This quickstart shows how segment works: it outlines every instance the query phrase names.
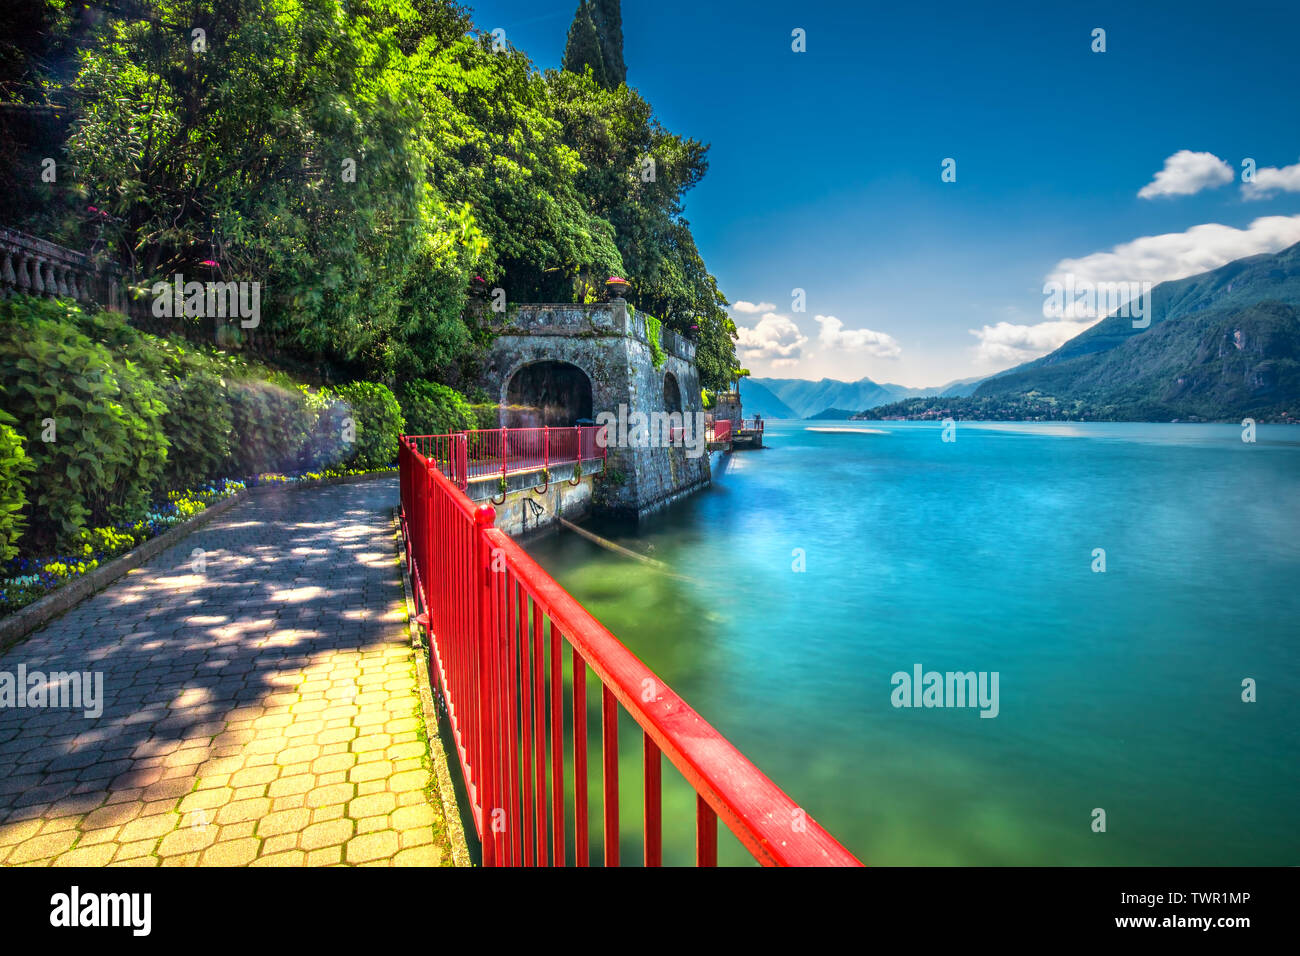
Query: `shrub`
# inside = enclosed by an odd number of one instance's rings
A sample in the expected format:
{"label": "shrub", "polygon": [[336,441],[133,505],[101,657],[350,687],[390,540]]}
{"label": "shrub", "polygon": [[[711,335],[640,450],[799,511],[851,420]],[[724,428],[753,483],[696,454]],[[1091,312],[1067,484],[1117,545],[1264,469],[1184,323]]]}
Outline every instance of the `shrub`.
{"label": "shrub", "polygon": [[109,524],[141,513],[165,464],[167,444],[160,422],[166,409],[153,382],[135,362],[117,356],[109,348],[90,340],[80,329],[85,317],[79,308],[65,302],[17,296],[0,306],[0,387],[8,410],[13,414],[34,467],[28,506],[33,536],[39,541],[72,542],[86,523]]}
{"label": "shrub", "polygon": [[494,403],[477,403],[470,406],[475,418],[474,429],[490,429],[499,428],[501,424],[500,412],[502,407]]}
{"label": "shrub", "polygon": [[348,405],[327,387],[313,393],[305,386],[300,386],[304,398],[306,411],[311,423],[306,441],[298,458],[298,471],[316,471],[336,466],[348,457],[349,449],[345,439],[346,425],[350,412]]}
{"label": "shrub", "polygon": [[276,371],[266,375],[266,383],[272,387],[272,419],[267,425],[278,445],[279,462],[276,467],[283,469],[293,469],[310,439],[317,415],[308,407],[307,394],[297,381],[285,373]]}
{"label": "shrub", "polygon": [[0,410],[0,562],[8,561],[17,555],[17,541],[21,536],[25,526],[23,510],[26,505],[26,475],[31,469],[31,463],[24,450],[21,436],[11,426],[14,421],[12,417]]}
{"label": "shrub", "polygon": [[162,421],[169,448],[163,479],[167,487],[193,487],[222,476],[231,452],[233,417],[225,379],[219,373],[219,368],[204,354],[187,349],[167,340],[155,339],[148,350],[153,362],[151,372],[162,388],[162,399],[167,408]]}
{"label": "shrub", "polygon": [[396,459],[398,440],[405,428],[401,408],[393,394],[384,384],[360,381],[338,387],[334,393],[349,406],[355,433],[349,465],[366,468],[380,468],[389,465]]}
{"label": "shrub", "polygon": [[315,426],[315,416],[308,408],[307,397],[297,383],[278,373],[262,379],[251,376],[234,378],[227,381],[227,393],[230,404],[233,432],[229,459],[223,469],[226,475],[246,477],[264,473],[295,469]]}
{"label": "shrub", "polygon": [[120,313],[105,311],[73,314],[83,332],[96,342],[109,348],[118,360],[135,361],[158,387],[166,410],[162,417],[163,432],[168,442],[167,459],[162,478],[167,487],[189,487],[221,477],[230,454],[232,419],[225,378],[226,370],[240,368],[244,364],[223,355],[198,348],[188,342],[151,335],[131,327]]}
{"label": "shrub", "polygon": [[472,407],[463,395],[448,386],[429,381],[416,380],[406,384],[401,393],[401,409],[408,433],[418,435],[438,435],[476,428],[478,419]]}
{"label": "shrub", "polygon": [[167,487],[192,487],[223,476],[223,467],[230,456],[233,418],[224,380],[203,366],[195,367],[191,364],[187,371],[167,382],[163,399],[168,408],[163,424],[169,447],[165,481]]}

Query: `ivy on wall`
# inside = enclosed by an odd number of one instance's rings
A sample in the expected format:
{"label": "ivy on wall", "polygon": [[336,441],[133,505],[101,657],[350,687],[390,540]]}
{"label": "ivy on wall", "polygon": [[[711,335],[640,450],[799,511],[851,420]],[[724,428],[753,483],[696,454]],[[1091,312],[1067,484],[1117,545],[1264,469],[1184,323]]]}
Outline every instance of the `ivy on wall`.
{"label": "ivy on wall", "polygon": [[657,369],[662,367],[667,359],[662,346],[662,323],[658,318],[646,313],[645,320],[648,343],[651,349],[653,366]]}

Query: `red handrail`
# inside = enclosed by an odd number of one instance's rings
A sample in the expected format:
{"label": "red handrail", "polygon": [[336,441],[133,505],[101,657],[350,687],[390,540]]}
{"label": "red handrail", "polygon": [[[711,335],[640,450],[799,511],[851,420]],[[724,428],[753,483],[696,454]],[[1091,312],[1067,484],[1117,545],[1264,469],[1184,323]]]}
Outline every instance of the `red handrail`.
{"label": "red handrail", "polygon": [[[494,523],[495,510],[477,506],[418,449],[421,439],[407,438],[399,448],[402,523],[412,581],[421,606],[420,623],[428,631],[431,669],[444,699],[485,865],[565,865],[567,797],[572,794],[574,859],[579,866],[589,863],[586,672],[589,668],[601,683],[602,801],[605,865],[619,864],[618,708],[622,707],[641,728],[644,773],[642,829],[645,865],[662,864],[661,755],[667,757],[696,792],[696,860],[699,865],[716,865],[718,817],[763,865],[859,865],[858,861],[639,660]],[[572,659],[573,774],[564,773],[564,647]]]}
{"label": "red handrail", "polygon": [[571,426],[472,430],[442,435],[402,436],[447,477],[464,490],[470,481],[497,476],[541,471],[552,466],[605,460],[607,451],[602,435],[603,426]]}

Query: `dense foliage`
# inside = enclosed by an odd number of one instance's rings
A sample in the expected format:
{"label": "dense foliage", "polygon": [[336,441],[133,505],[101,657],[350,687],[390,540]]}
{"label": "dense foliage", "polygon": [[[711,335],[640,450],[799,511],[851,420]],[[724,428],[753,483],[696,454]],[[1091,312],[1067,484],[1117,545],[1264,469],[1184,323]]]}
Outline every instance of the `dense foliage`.
{"label": "dense foliage", "polygon": [[623,39],[620,0],[581,0],[568,34],[562,61],[564,70],[580,74],[590,70],[595,81],[605,89],[614,89],[626,82],[626,68],[623,52]]}
{"label": "dense foliage", "polygon": [[413,435],[435,435],[479,428],[479,419],[472,405],[461,394],[446,386],[434,382],[417,380],[406,383],[400,395],[401,411],[406,423],[406,432]]}
{"label": "dense foliage", "polygon": [[[258,326],[227,322],[216,331],[193,317],[167,320],[199,337],[220,331],[230,343],[267,356],[287,355],[377,380],[436,379],[461,387],[474,377],[474,358],[486,337],[465,308],[470,280],[478,274],[513,301],[580,301],[612,273],[632,279],[636,303],[679,332],[697,335],[703,380],[720,386],[734,364],[734,329],[682,215],[682,195],[704,175],[706,146],[662,130],[645,101],[625,83],[618,0],[583,2],[605,70],[603,84],[587,72],[537,71],[524,54],[473,28],[465,10],[442,0],[153,0],[111,6],[103,16],[83,17],[72,6],[48,0],[0,54],[0,75],[22,76],[28,95],[59,120],[37,128],[5,126],[15,157],[51,156],[58,160],[58,198],[12,223],[83,248],[95,242],[133,274],[142,291],[179,273],[187,279],[259,282],[262,302]],[[47,221],[53,208],[65,217],[56,229]]]}
{"label": "dense foliage", "polygon": [[33,531],[67,540],[88,523],[105,524],[142,511],[166,461],[167,445],[162,420],[166,411],[159,388],[136,362],[118,359],[110,347],[90,338],[73,313],[81,311],[58,301],[17,298],[0,303],[0,386],[6,411],[13,416],[33,464],[28,503],[44,521],[33,524]]}
{"label": "dense foliage", "polygon": [[23,532],[25,525],[23,510],[26,505],[25,477],[31,468],[30,460],[25,453],[21,437],[12,426],[14,418],[0,410],[0,561],[8,561],[17,554],[17,542]]}
{"label": "dense foliage", "polygon": [[350,425],[347,442],[350,446],[350,461],[362,468],[378,468],[393,464],[397,460],[399,436],[406,430],[401,408],[389,387],[379,383],[360,381],[338,387],[334,392],[349,408]]}
{"label": "dense foliage", "polygon": [[333,389],[311,389],[283,374],[243,360],[135,330],[116,312],[87,312],[66,302],[17,296],[0,305],[0,561],[20,539],[24,554],[82,545],[84,534],[96,528],[129,526],[147,518],[169,494],[226,479],[254,478],[277,472],[316,472],[332,468],[373,469],[392,465],[403,424],[397,401],[384,384],[359,381]]}

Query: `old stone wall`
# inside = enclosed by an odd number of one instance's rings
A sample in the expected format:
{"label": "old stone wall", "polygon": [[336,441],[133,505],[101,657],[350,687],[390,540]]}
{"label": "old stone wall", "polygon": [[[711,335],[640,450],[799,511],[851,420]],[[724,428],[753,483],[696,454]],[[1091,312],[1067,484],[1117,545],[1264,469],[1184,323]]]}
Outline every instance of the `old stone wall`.
{"label": "old stone wall", "polygon": [[718,421],[729,420],[738,424],[742,419],[742,408],[739,392],[719,392],[714,397],[714,406],[713,411],[714,419]]}
{"label": "old stone wall", "polygon": [[[627,476],[627,482],[620,488],[608,488],[601,505],[606,510],[642,517],[659,510],[686,494],[708,485],[710,474],[707,452],[692,458],[688,449],[673,447],[645,447],[610,449],[610,466]],[[627,342],[628,362],[628,411],[641,411],[647,414],[669,411],[665,398],[665,378],[671,374],[676,381],[684,416],[692,416],[693,427],[702,427],[703,409],[698,374],[694,362],[669,353],[662,368],[654,368],[650,348],[644,339],[628,338]]]}
{"label": "old stone wall", "polygon": [[[575,487],[568,480],[551,481],[545,492],[541,493],[531,486],[508,492],[504,504],[494,505],[497,515],[495,526],[514,537],[526,536],[558,528],[557,516],[576,522],[590,514],[592,509],[594,479],[590,476],[583,476]],[[540,507],[530,506],[529,501]]]}
{"label": "old stone wall", "polygon": [[[680,402],[680,411],[698,428],[703,412],[694,344],[666,330],[661,334],[665,363],[655,369],[644,316],[620,300],[592,305],[526,305],[513,308],[495,320],[497,336],[486,360],[483,387],[506,407],[510,381],[524,366],[543,361],[562,361],[580,368],[591,382],[593,419],[605,411],[617,415],[623,405],[624,414],[668,412],[670,401]],[[609,435],[607,479],[601,481],[594,506],[600,510],[642,518],[683,495],[709,484],[710,477],[707,453],[694,458],[683,448],[620,446],[617,435]],[[666,390],[665,385],[669,375],[677,387]]]}

